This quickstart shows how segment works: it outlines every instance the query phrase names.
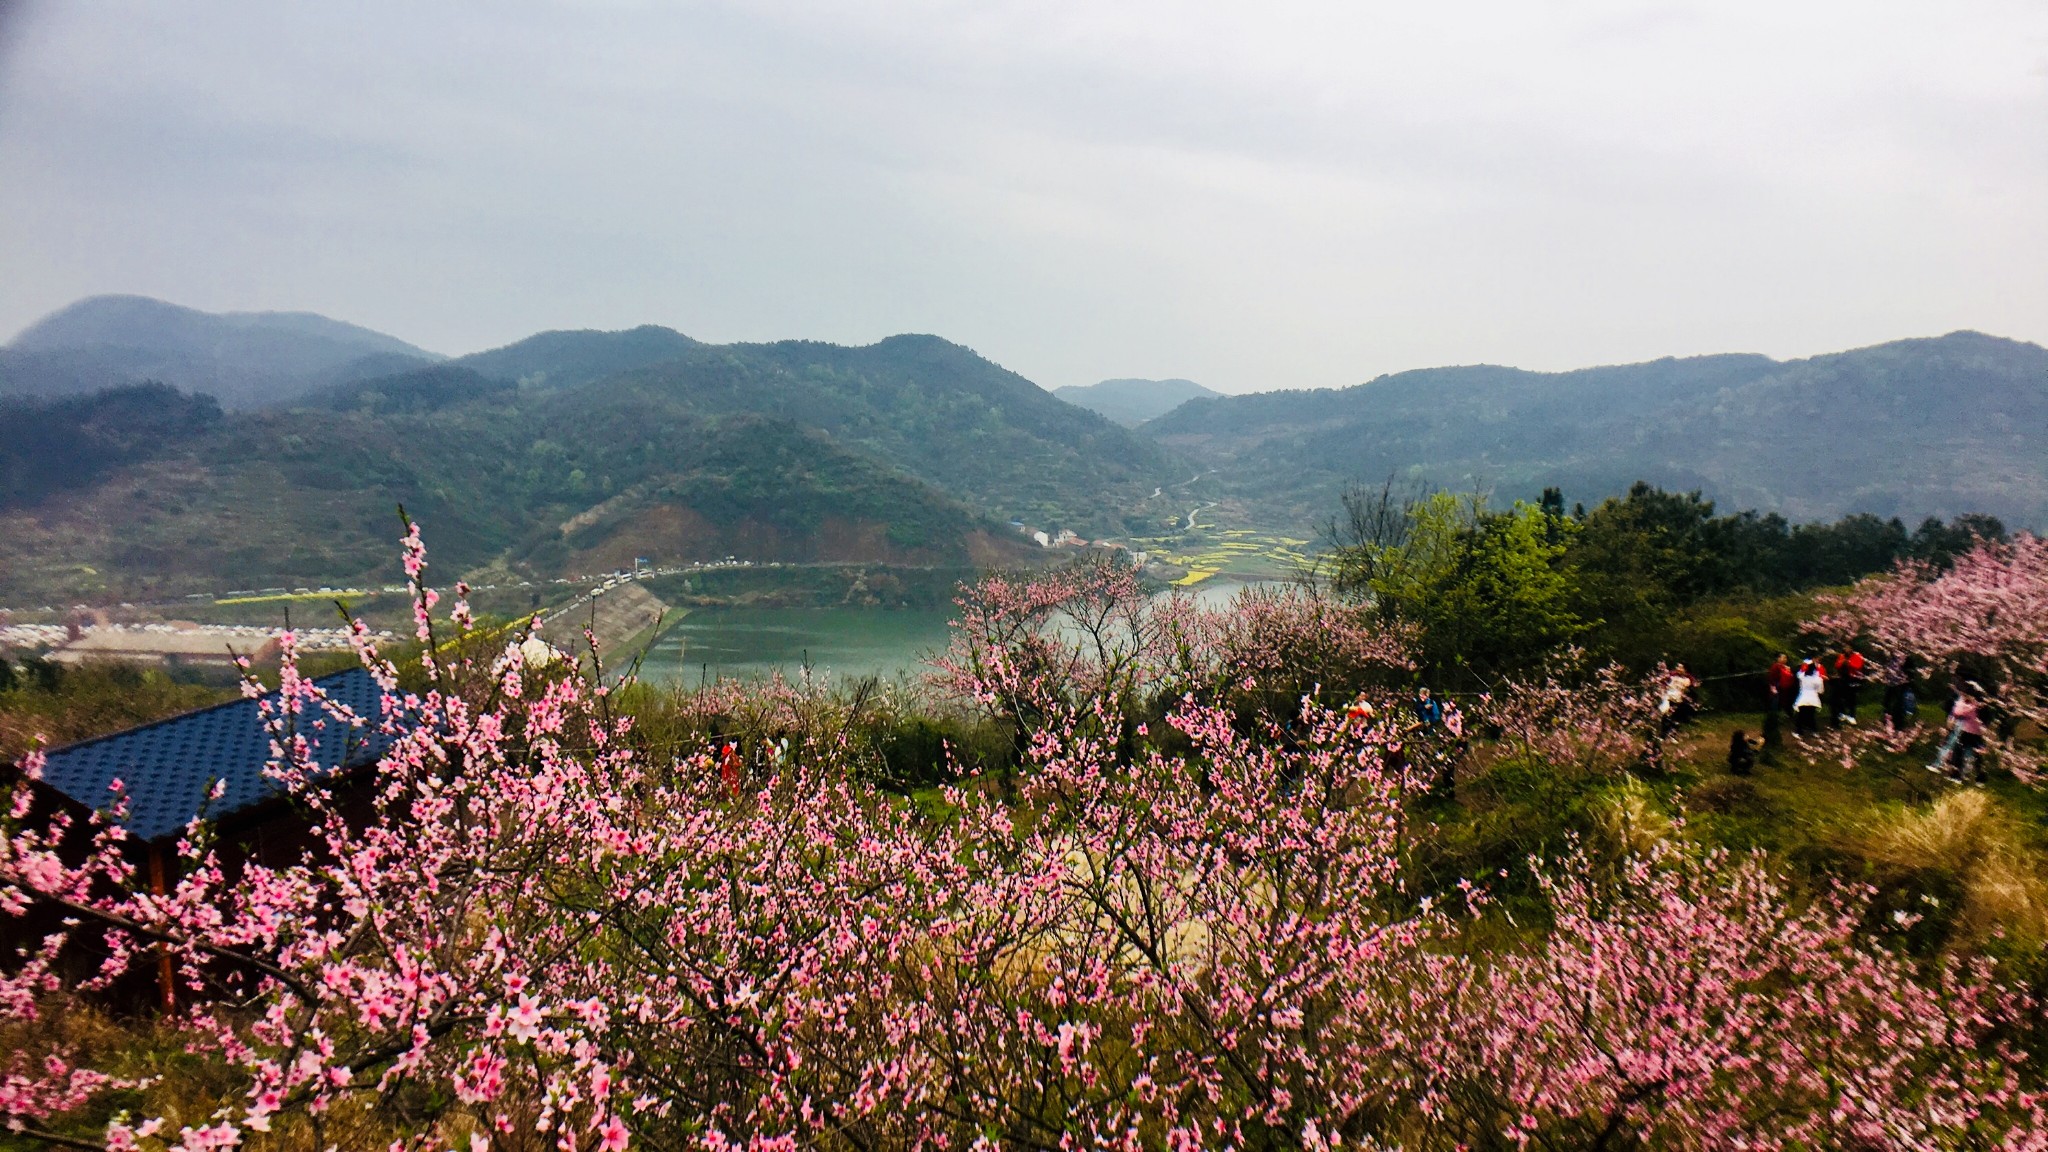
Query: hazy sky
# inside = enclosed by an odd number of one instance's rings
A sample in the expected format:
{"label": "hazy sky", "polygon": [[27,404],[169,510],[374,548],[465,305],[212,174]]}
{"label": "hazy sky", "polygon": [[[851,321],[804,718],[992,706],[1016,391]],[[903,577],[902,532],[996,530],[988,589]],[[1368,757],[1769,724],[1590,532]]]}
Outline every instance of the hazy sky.
{"label": "hazy sky", "polygon": [[141,292],[208,309],[314,309],[453,354],[504,343],[542,328],[665,324],[711,341],[805,336],[861,344],[901,330],[940,333],[1050,386],[1123,376],[1185,376],[1225,390],[1350,384],[1398,368],[1486,361],[1549,369],[1732,349],[1793,356],[1966,327],[2048,342],[2048,2],[1725,0],[1707,3],[1436,2],[966,2],[552,3],[0,1],[0,337],[86,293]]}

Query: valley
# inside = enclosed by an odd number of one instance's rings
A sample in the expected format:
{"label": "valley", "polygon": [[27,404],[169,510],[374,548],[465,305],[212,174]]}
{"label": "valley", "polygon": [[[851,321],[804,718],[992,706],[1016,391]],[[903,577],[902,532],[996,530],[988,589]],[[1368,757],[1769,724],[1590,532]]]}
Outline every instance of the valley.
{"label": "valley", "polygon": [[679,606],[789,611],[826,607],[943,610],[958,579],[980,570],[1056,563],[1106,544],[1141,554],[1158,584],[1287,577],[1310,566],[1347,485],[1490,491],[1500,504],[1555,488],[1589,507],[1639,479],[1799,521],[1862,512],[1907,520],[1988,511],[2019,527],[2048,520],[2048,350],[1968,332],[1786,362],[1739,354],[1543,374],[1486,366],[1409,371],[1344,389],[1223,396],[1186,380],[1117,380],[1054,392],[938,336],[902,335],[859,348],[803,341],[713,346],[666,328],[545,332],[497,349],[448,359],[326,318],[276,312],[217,316],[124,296],[83,301],[32,328],[0,355],[0,603],[10,624],[52,625],[80,612],[243,625],[320,612],[337,596],[377,617],[399,604],[390,557],[400,507],[429,527],[439,570],[468,579],[490,612],[548,610],[615,572],[639,576]]}

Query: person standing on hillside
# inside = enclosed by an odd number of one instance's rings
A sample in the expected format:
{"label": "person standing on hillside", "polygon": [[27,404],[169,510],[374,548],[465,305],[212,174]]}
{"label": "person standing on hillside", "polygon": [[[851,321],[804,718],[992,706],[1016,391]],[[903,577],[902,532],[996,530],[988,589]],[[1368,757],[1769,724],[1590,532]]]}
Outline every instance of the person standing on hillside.
{"label": "person standing on hillside", "polygon": [[1660,736],[1668,738],[1672,732],[1690,718],[1692,712],[1691,693],[1697,684],[1680,662],[1672,668],[1665,679],[1656,708],[1660,721]]}
{"label": "person standing on hillside", "polygon": [[1795,685],[1793,670],[1789,664],[1787,655],[1780,653],[1765,673],[1768,706],[1767,711],[1773,713],[1781,712],[1790,713]]}
{"label": "person standing on hillside", "polygon": [[1419,688],[1413,705],[1417,718],[1424,727],[1433,728],[1441,722],[1443,714],[1440,703],[1433,697],[1429,688],[1425,686]]}
{"label": "person standing on hillside", "polygon": [[1984,779],[1980,758],[1985,741],[1985,727],[1979,702],[1966,685],[1959,689],[1950,711],[1951,729],[1934,762],[1927,766],[1930,771],[1939,772],[1946,768],[1953,779],[1962,780],[1975,768],[1978,780]]}
{"label": "person standing on hillside", "polygon": [[1797,694],[1794,702],[1795,734],[1802,738],[1818,733],[1820,714],[1827,686],[1826,676],[1817,662],[1812,657],[1804,658],[1796,674]]}
{"label": "person standing on hillside", "polygon": [[742,761],[737,742],[727,741],[723,746],[718,763],[721,784],[732,797],[738,797],[741,790]]}
{"label": "person standing on hillside", "polygon": [[1975,778],[1980,782],[1985,779],[1982,756],[1987,739],[1983,703],[1971,689],[1967,687],[1960,693],[1952,713],[1962,733],[1957,757],[1953,761],[1955,779],[1966,779],[1974,771]]}
{"label": "person standing on hillside", "polygon": [[1844,722],[1855,726],[1861,684],[1865,668],[1865,660],[1859,650],[1852,647],[1838,654],[1833,666],[1834,704],[1831,720],[1834,726],[1839,728]]}
{"label": "person standing on hillside", "polygon": [[1885,722],[1896,732],[1903,732],[1915,725],[1918,701],[1914,685],[1916,674],[1916,659],[1909,655],[1900,665],[1890,671],[1882,704]]}

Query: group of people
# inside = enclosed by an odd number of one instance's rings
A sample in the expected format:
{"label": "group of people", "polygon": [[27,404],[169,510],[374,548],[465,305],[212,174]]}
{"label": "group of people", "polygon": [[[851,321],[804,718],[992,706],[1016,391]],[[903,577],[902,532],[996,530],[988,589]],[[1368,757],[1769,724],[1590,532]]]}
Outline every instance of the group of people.
{"label": "group of people", "polygon": [[[1766,672],[1768,702],[1765,735],[1767,745],[1775,734],[1779,713],[1792,716],[1796,737],[1801,739],[1818,734],[1823,713],[1834,727],[1857,724],[1861,691],[1868,674],[1868,660],[1852,646],[1834,654],[1832,659],[1805,657],[1795,668],[1782,653]],[[1974,770],[1982,777],[1981,754],[1987,739],[1981,700],[1967,681],[1958,686],[1949,714],[1949,730],[1928,770],[1960,778]],[[1917,725],[1918,702],[1911,661],[1888,678],[1880,716],[1896,731],[1903,732]],[[1753,760],[1731,748],[1731,768],[1741,758],[1746,768]]]}
{"label": "group of people", "polygon": [[[1389,717],[1403,737],[1387,746],[1388,766],[1399,774],[1411,767],[1408,745],[1409,737],[1428,736],[1447,736],[1440,746],[1444,754],[1435,759],[1434,776],[1429,789],[1432,794],[1445,797],[1455,795],[1456,769],[1469,749],[1464,714],[1455,701],[1437,696],[1426,686],[1420,686],[1408,701],[1406,711],[1413,718],[1403,724],[1398,711]],[[1361,694],[1346,708],[1345,727],[1360,731],[1375,723],[1380,715],[1366,695]]]}
{"label": "group of people", "polygon": [[[1803,658],[1795,667],[1785,654],[1778,655],[1765,674],[1768,699],[1762,743],[1765,754],[1777,744],[1782,716],[1790,716],[1798,740],[1818,735],[1824,716],[1834,728],[1857,724],[1863,686],[1873,669],[1861,651],[1850,646],[1828,656]],[[1975,686],[1964,680],[1949,711],[1949,730],[1928,770],[1961,778],[1973,770],[1982,778],[1982,752],[1986,744],[1986,719]],[[1667,738],[1697,711],[1695,694],[1701,683],[1679,663],[1662,676],[1655,704],[1661,736]],[[1454,702],[1433,695],[1428,687],[1420,687],[1408,704],[1413,716],[1411,731],[1444,730],[1463,749],[1464,719]],[[1918,705],[1912,661],[1888,677],[1879,715],[1897,732],[1916,726]],[[1728,768],[1737,775],[1749,775],[1757,762],[1758,745],[1739,729],[1731,737]],[[1347,724],[1371,723],[1374,708],[1362,697],[1348,709]]]}
{"label": "group of people", "polygon": [[1824,711],[1834,727],[1856,724],[1862,686],[1866,677],[1867,661],[1861,652],[1851,647],[1836,654],[1830,662],[1808,656],[1794,668],[1781,653],[1766,672],[1769,712],[1787,714],[1793,718],[1795,734],[1801,738],[1818,734]]}

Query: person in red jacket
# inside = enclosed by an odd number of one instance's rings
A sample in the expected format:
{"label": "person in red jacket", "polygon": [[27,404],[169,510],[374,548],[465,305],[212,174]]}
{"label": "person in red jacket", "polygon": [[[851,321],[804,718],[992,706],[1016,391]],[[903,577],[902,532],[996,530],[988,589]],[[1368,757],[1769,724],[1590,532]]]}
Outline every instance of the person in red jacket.
{"label": "person in red jacket", "polygon": [[1795,678],[1786,654],[1780,653],[1766,672],[1766,680],[1769,711],[1790,714],[1792,707]]}
{"label": "person in red jacket", "polygon": [[1837,728],[1845,722],[1852,725],[1857,723],[1856,715],[1859,699],[1860,687],[1865,673],[1865,657],[1853,647],[1839,653],[1834,662],[1832,681],[1835,693],[1832,721]]}
{"label": "person in red jacket", "polygon": [[737,744],[728,741],[724,745],[718,761],[718,766],[721,782],[731,796],[737,797],[741,790],[742,761]]}
{"label": "person in red jacket", "polygon": [[1785,654],[1781,653],[1766,671],[1767,707],[1762,720],[1762,752],[1765,763],[1775,763],[1776,752],[1782,745],[1782,715],[1791,715],[1796,688],[1796,678]]}

